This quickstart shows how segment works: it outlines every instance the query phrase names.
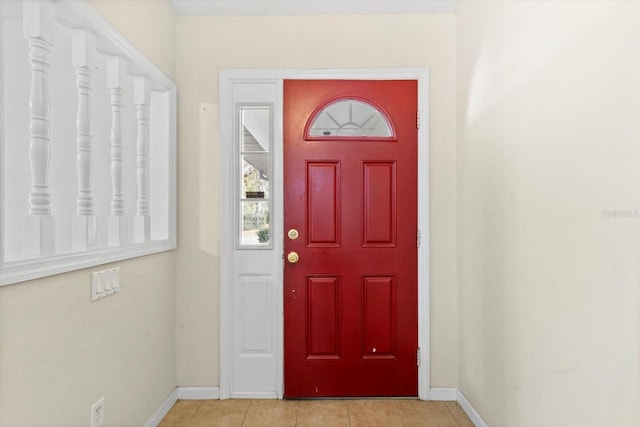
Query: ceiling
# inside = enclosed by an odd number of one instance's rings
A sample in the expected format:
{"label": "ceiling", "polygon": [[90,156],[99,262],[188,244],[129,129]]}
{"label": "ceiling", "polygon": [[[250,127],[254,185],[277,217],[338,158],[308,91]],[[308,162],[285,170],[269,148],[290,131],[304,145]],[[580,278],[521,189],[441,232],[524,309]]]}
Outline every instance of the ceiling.
{"label": "ceiling", "polygon": [[169,0],[175,11],[179,15],[194,15],[207,16],[211,15],[228,16],[283,15],[326,15],[361,14],[409,14],[432,13],[455,13],[458,0]]}

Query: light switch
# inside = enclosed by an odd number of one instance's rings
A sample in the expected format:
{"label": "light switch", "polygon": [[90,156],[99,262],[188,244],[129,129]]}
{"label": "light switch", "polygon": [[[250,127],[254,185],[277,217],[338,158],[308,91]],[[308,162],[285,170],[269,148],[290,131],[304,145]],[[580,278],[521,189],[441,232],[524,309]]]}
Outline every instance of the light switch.
{"label": "light switch", "polygon": [[119,267],[117,267],[113,269],[112,282],[112,286],[115,292],[119,292],[120,288],[120,287]]}
{"label": "light switch", "polygon": [[91,301],[94,301],[115,293],[119,291],[119,268],[118,267],[110,269],[91,273]]}
{"label": "light switch", "polygon": [[104,292],[108,294],[109,294],[113,293],[112,284],[112,279],[113,273],[112,275],[112,270],[108,270],[104,272]]}
{"label": "light switch", "polygon": [[101,298],[104,293],[104,272],[95,272],[91,274],[91,302]]}

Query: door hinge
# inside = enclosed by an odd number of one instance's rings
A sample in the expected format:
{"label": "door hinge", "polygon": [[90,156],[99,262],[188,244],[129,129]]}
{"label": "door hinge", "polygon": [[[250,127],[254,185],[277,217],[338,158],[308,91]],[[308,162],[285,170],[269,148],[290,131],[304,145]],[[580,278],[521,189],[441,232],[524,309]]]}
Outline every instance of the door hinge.
{"label": "door hinge", "polygon": [[420,352],[420,349],[418,346],[417,351],[417,365],[419,368],[420,364],[420,359],[421,361],[420,354],[421,356]]}
{"label": "door hinge", "polygon": [[421,240],[420,230],[418,228],[417,233],[417,248],[420,248]]}
{"label": "door hinge", "polygon": [[416,116],[416,123],[417,129],[420,129],[420,113],[421,112],[417,111]]}

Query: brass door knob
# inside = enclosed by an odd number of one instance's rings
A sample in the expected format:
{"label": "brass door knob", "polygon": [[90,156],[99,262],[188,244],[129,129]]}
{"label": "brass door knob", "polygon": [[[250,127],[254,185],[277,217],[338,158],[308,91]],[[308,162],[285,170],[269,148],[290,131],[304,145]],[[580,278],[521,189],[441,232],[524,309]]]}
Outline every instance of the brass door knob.
{"label": "brass door knob", "polygon": [[289,252],[287,256],[287,259],[289,263],[294,264],[298,262],[299,260],[299,256],[297,252],[291,251],[293,252]]}

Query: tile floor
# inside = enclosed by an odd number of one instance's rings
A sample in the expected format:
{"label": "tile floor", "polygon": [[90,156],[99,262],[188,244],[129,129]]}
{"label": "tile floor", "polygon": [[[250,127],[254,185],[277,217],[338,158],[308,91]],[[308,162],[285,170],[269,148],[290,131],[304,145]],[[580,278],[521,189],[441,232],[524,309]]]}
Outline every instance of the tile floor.
{"label": "tile floor", "polygon": [[395,427],[423,426],[428,427],[474,427],[457,402],[429,402],[414,400],[380,400],[207,400],[203,401],[189,400],[179,400],[162,421],[158,427],[202,427],[206,426],[245,427],[287,427],[296,426],[339,427],[374,426]]}

